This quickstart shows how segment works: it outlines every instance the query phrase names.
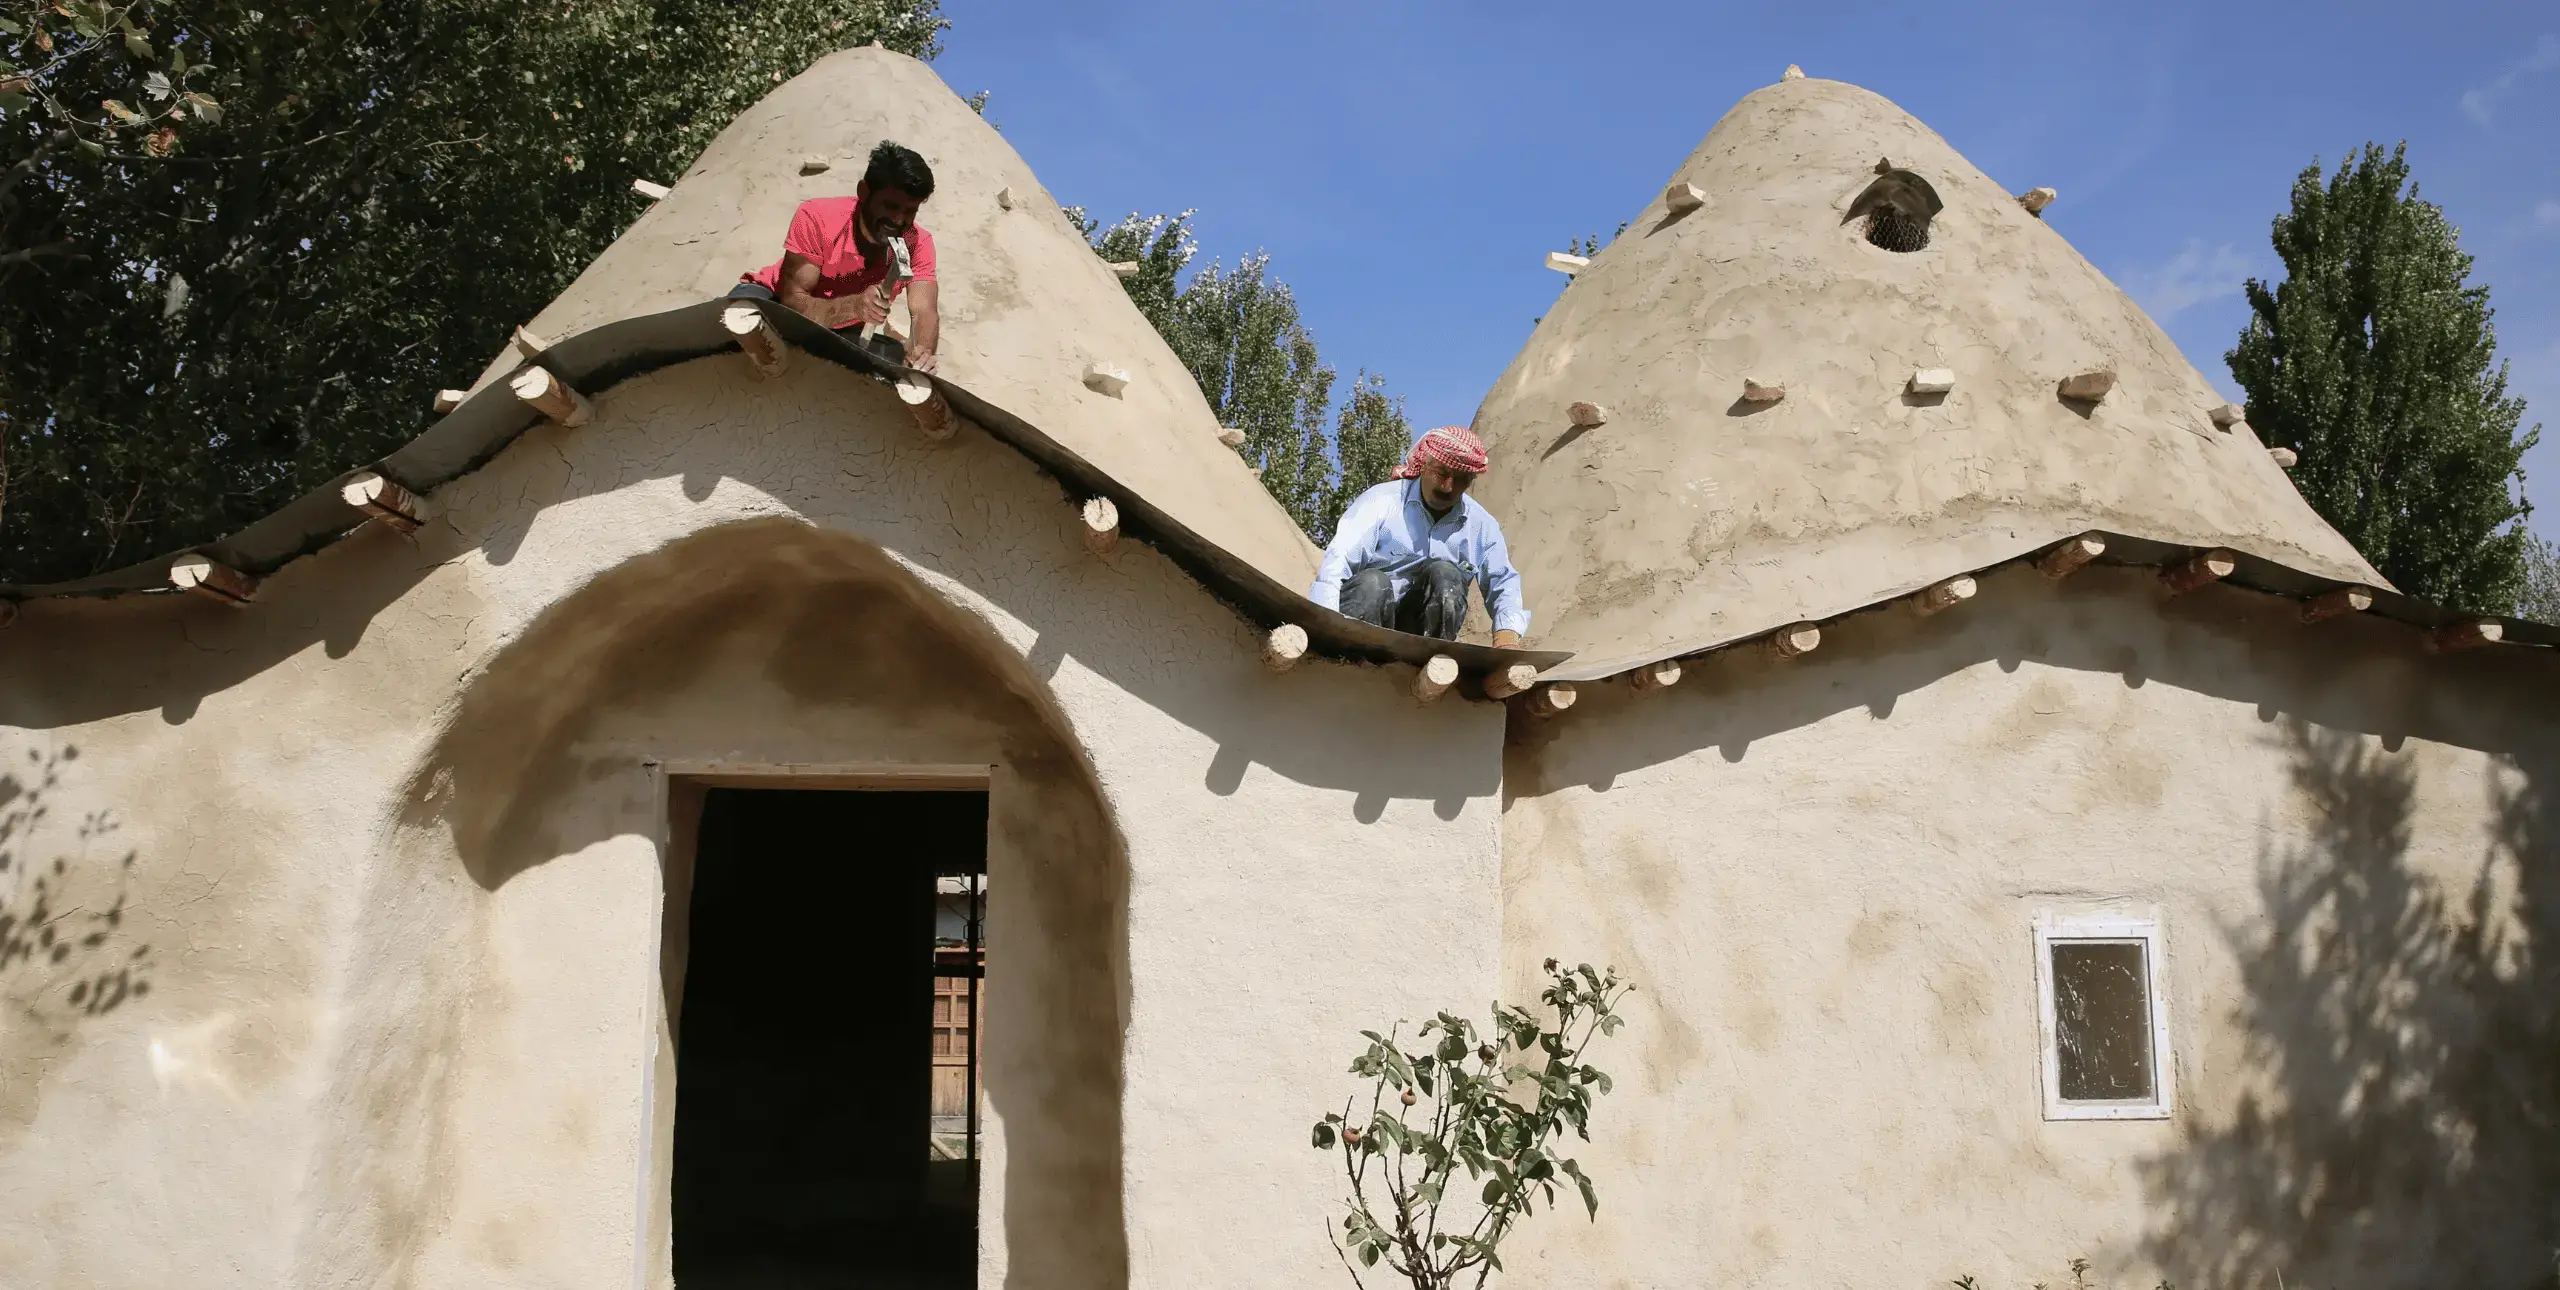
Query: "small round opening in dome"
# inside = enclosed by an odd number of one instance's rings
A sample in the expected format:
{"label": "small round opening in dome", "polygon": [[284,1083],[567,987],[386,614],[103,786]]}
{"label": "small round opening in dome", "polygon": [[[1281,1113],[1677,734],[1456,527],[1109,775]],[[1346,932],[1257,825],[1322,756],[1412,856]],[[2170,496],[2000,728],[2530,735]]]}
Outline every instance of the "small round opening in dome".
{"label": "small round opening in dome", "polygon": [[1916,252],[1929,246],[1931,220],[1943,207],[1933,187],[1916,173],[1891,167],[1886,161],[1878,164],[1878,175],[1852,205],[1844,222],[1863,218],[1865,240],[1871,245],[1896,253]]}

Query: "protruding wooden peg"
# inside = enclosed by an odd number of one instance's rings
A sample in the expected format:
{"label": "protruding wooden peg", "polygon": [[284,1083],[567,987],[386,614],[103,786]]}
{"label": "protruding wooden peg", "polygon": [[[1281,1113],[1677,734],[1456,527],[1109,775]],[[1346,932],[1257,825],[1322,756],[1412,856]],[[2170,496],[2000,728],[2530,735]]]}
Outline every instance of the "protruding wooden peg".
{"label": "protruding wooden peg", "polygon": [[2370,589],[2359,586],[2347,586],[2319,595],[2304,602],[2301,617],[2304,623],[2317,623],[2348,614],[2364,612],[2371,607],[2374,597]]}
{"label": "protruding wooden peg", "polygon": [[1538,670],[1533,664],[1515,663],[1498,668],[1484,677],[1484,691],[1488,697],[1499,700],[1510,698],[1526,691],[1535,684]]}
{"label": "protruding wooden peg", "polygon": [[1547,267],[1571,277],[1588,268],[1590,264],[1589,258],[1562,252],[1549,252],[1546,257],[1545,263]]}
{"label": "protruding wooden peg", "polygon": [[1917,369],[1907,381],[1906,392],[1916,396],[1931,396],[1948,394],[1954,388],[1956,376],[1951,368]]}
{"label": "protruding wooden peg", "polygon": [[1285,673],[1295,666],[1308,652],[1309,639],[1305,629],[1295,624],[1282,624],[1271,631],[1266,638],[1263,653],[1264,663],[1273,673]]}
{"label": "protruding wooden peg", "polygon": [[2246,412],[2240,405],[2226,403],[2209,410],[2208,417],[2216,427],[2227,431],[2236,425],[2245,424]]}
{"label": "protruding wooden peg", "polygon": [[1001,209],[1009,211],[1016,207],[1017,201],[1014,191],[1008,186],[999,189],[996,198],[997,203]]}
{"label": "protruding wooden peg", "polygon": [[823,173],[833,168],[830,159],[822,155],[812,154],[803,157],[799,164],[800,173],[805,176]]}
{"label": "protruding wooden peg", "polygon": [[916,424],[929,440],[947,440],[956,432],[959,423],[946,398],[930,378],[918,373],[909,372],[901,375],[893,385],[899,399],[908,409]]}
{"label": "protruding wooden peg", "polygon": [[435,412],[439,415],[449,414],[458,408],[468,397],[468,391],[453,389],[439,390],[434,397],[433,405]]}
{"label": "protruding wooden peg", "polygon": [[1705,202],[1705,193],[1695,185],[1687,182],[1675,182],[1666,188],[1663,198],[1668,214],[1681,214],[1700,208]]}
{"label": "protruding wooden peg", "polygon": [[1755,405],[1769,405],[1783,400],[1786,396],[1786,389],[1782,385],[1762,383],[1751,377],[1745,377],[1742,400]]}
{"label": "protruding wooden peg", "polygon": [[551,342],[519,325],[513,332],[511,342],[520,355],[528,360],[538,360],[551,346]]}
{"label": "protruding wooden peg", "polygon": [[341,489],[342,499],[350,506],[403,532],[414,532],[424,521],[428,510],[424,499],[374,472],[366,471],[352,477]]}
{"label": "protruding wooden peg", "polygon": [[2298,455],[2294,450],[2284,447],[2273,447],[2268,450],[2271,457],[2280,468],[2288,471],[2296,467],[2299,461]]}
{"label": "protruding wooden peg", "polygon": [[1221,427],[1217,437],[1222,444],[1231,448],[1241,446],[1246,442],[1247,436],[1244,430],[1234,427]]}
{"label": "protruding wooden peg", "polygon": [[1665,659],[1643,665],[1626,674],[1635,690],[1648,693],[1668,688],[1678,682],[1682,674],[1682,666],[1677,659]]}
{"label": "protruding wooden peg", "polygon": [[2036,561],[2037,569],[2049,578],[2059,579],[2070,575],[2094,560],[2106,550],[2106,544],[2102,536],[2092,533],[2066,540],[2048,551]]}
{"label": "protruding wooden peg", "polygon": [[172,586],[234,606],[244,605],[254,598],[259,584],[259,579],[223,565],[200,553],[190,553],[180,557],[171,565],[168,576]]}
{"label": "protruding wooden peg", "polygon": [[1097,496],[1088,499],[1082,506],[1083,542],[1088,549],[1097,554],[1106,554],[1116,548],[1120,534],[1118,506],[1108,497]]}
{"label": "protruding wooden peg", "polygon": [[2038,187],[2018,196],[2018,201],[2027,212],[2040,218],[2043,211],[2058,198],[2058,191],[2050,187]]}
{"label": "protruding wooden peg", "polygon": [[510,388],[519,399],[545,417],[565,427],[576,427],[587,423],[593,416],[592,404],[583,396],[544,368],[536,366],[525,369],[510,379]]}
{"label": "protruding wooden peg", "polygon": [[1456,681],[1460,673],[1459,664],[1454,657],[1443,654],[1431,656],[1418,670],[1412,688],[1412,695],[1422,703],[1431,703],[1441,698]]}
{"label": "protruding wooden peg", "polygon": [[2426,647],[2432,652],[2447,652],[2496,643],[2503,638],[2503,624],[2485,620],[2453,624],[2429,633],[2426,638]]}
{"label": "protruding wooden peg", "polygon": [[1555,716],[1570,708],[1578,697],[1576,689],[1571,683],[1558,682],[1536,687],[1520,700],[1521,705],[1531,716],[1541,718]]}
{"label": "protruding wooden peg", "polygon": [[1108,262],[1107,266],[1115,277],[1124,280],[1134,277],[1140,269],[1140,263],[1136,261],[1121,261],[1119,262]]}
{"label": "protruding wooden peg", "polygon": [[2160,576],[2172,595],[2180,595],[2228,577],[2237,569],[2237,554],[2225,549],[2213,549],[2181,563],[2164,568]]}
{"label": "protruding wooden peg", "polygon": [[2103,400],[2113,389],[2117,381],[2117,374],[2111,369],[2097,369],[2073,374],[2062,379],[2057,386],[2059,398],[2079,402],[2097,402]]}
{"label": "protruding wooden peg", "polygon": [[1572,403],[1568,409],[1569,422],[1574,426],[1581,428],[1593,428],[1606,424],[1610,415],[1608,407],[1592,402],[1583,401]]}
{"label": "protruding wooden peg", "polygon": [[1104,362],[1098,361],[1088,365],[1083,374],[1083,382],[1088,388],[1113,397],[1119,397],[1128,385],[1130,378],[1126,370],[1114,367]]}
{"label": "protruding wooden peg", "polygon": [[725,307],[722,317],[723,328],[733,336],[759,376],[772,377],[784,371],[787,363],[788,349],[778,332],[758,309],[751,305],[739,304]]}
{"label": "protruding wooden peg", "polygon": [[1913,597],[1915,606],[1922,615],[1933,615],[1973,597],[1978,591],[1976,580],[1969,576],[1958,576],[1928,587]]}
{"label": "protruding wooden peg", "polygon": [[1821,633],[1817,625],[1807,622],[1800,622],[1778,630],[1768,638],[1773,652],[1781,658],[1795,658],[1811,652],[1820,646]]}
{"label": "protruding wooden peg", "polygon": [[635,191],[649,200],[655,201],[667,197],[672,191],[670,186],[644,179],[635,178],[632,182],[632,186]]}
{"label": "protruding wooden peg", "polygon": [[1789,64],[1782,75],[1782,82],[1802,80],[1806,79],[1806,75],[1798,65]]}

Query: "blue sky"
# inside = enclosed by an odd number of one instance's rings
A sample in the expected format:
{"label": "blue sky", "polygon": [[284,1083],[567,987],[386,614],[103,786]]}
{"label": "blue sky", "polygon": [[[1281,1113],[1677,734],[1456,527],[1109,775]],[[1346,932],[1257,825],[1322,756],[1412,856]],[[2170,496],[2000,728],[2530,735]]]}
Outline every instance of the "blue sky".
{"label": "blue sky", "polygon": [[954,24],[937,68],[958,92],[993,91],[988,112],[1054,193],[1099,215],[1193,209],[1205,257],[1268,251],[1333,365],[1382,372],[1419,426],[1465,421],[1563,284],[1540,260],[1576,234],[1607,233],[1643,206],[1722,113],[1791,64],[1879,91],[1912,112],[2012,191],[2049,184],[2062,194],[2046,218],[2162,323],[2200,369],[2236,395],[2221,357],[2245,318],[2240,281],[2279,272],[2266,233],[2300,167],[2371,141],[2406,141],[2423,194],[2446,207],[2490,288],[2513,385],[2552,440],[2526,459],[2536,529],[2560,534],[2560,3],[2293,3],[1704,4],[1331,3],[943,0]]}

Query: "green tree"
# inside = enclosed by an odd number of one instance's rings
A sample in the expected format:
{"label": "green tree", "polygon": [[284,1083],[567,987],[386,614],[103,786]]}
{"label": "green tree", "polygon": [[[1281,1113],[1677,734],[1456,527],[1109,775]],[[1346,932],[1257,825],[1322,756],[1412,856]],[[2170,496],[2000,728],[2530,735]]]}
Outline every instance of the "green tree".
{"label": "green tree", "polygon": [[2525,405],[2506,393],[2506,365],[2497,361],[2487,288],[2466,282],[2473,263],[2441,208],[2420,198],[2401,147],[2387,154],[2370,143],[2324,180],[2317,160],[2296,178],[2289,212],[2273,221],[2273,244],[2287,271],[2281,284],[2246,283],[2253,315],[2226,360],[2248,397],[2248,421],[2270,445],[2293,448],[2301,458],[2291,475],[2307,501],[2402,591],[2472,612],[2506,613],[2523,590],[2522,454],[2538,440],[2538,428],[2518,434]]}
{"label": "green tree", "polygon": [[1527,1009],[1495,1005],[1488,1029],[1481,1035],[1467,1019],[1444,1011],[1422,1026],[1413,1040],[1423,1051],[1405,1053],[1398,1028],[1362,1032],[1369,1044],[1349,1068],[1367,1083],[1365,1109],[1356,1097],[1312,1126],[1312,1146],[1338,1153],[1349,1192],[1336,1246],[1355,1283],[1364,1286],[1359,1269],[1382,1264],[1417,1290],[1447,1290],[1464,1282],[1480,1288],[1501,1265],[1500,1244],[1542,1203],[1551,1208],[1567,1181],[1595,1219],[1598,1190],[1576,1160],[1556,1153],[1567,1129],[1587,1142],[1593,1102],[1612,1089],[1611,1077],[1583,1060],[1591,1044],[1624,1023],[1616,1009],[1633,987],[1584,963],[1568,970],[1550,958],[1544,965],[1550,983],[1541,996],[1554,1024]]}
{"label": "green tree", "polygon": [[2560,548],[2528,531],[2524,539],[2522,558],[2522,588],[2514,613],[2516,617],[2547,624],[2560,625]]}
{"label": "green tree", "polygon": [[1131,215],[1106,228],[1077,208],[1069,211],[1103,260],[1137,265],[1122,285],[1198,384],[1222,424],[1245,432],[1239,450],[1258,470],[1265,487],[1317,543],[1327,542],[1342,511],[1359,491],[1385,478],[1400,461],[1411,438],[1400,400],[1386,394],[1381,378],[1361,372],[1337,415],[1332,408],[1336,371],[1324,361],[1287,285],[1271,273],[1267,255],[1246,256],[1231,268],[1217,261],[1181,279],[1197,252],[1188,211],[1175,215]]}
{"label": "green tree", "polygon": [[378,457],[422,428],[433,390],[465,381],[646,207],[632,180],[672,181],[735,114],[829,51],[870,41],[929,58],[945,25],[935,0],[602,0],[524,5],[485,0],[206,0],[188,4],[0,0],[0,360],[0,580],[35,582],[77,577],[235,529],[344,469]]}

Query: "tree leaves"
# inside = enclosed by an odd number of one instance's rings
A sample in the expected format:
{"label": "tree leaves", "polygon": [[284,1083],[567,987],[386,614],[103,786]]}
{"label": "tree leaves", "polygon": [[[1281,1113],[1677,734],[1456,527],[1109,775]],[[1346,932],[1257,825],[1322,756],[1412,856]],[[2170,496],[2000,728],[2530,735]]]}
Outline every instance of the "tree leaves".
{"label": "tree leaves", "polygon": [[2520,458],[2538,439],[2538,428],[2518,433],[2525,405],[2506,393],[2506,366],[2496,361],[2487,288],[2467,283],[2472,261],[2440,207],[2420,199],[2401,146],[2388,154],[2369,143],[2324,181],[2317,161],[2296,177],[2290,211],[2273,222],[2272,241],[2288,272],[2280,284],[2246,283],[2252,316],[2226,361],[2248,397],[2248,422],[2269,445],[2294,449],[2300,457],[2291,478],[2306,500],[2402,591],[2471,612],[2507,613],[2523,591]]}
{"label": "tree leaves", "polygon": [[[1606,1074],[1582,1059],[1590,1043],[1618,1022],[1617,1005],[1631,989],[1613,969],[1561,968],[1548,962],[1547,1016],[1495,1003],[1491,1027],[1514,1051],[1546,1054],[1540,1067],[1511,1062],[1492,1044],[1477,1045],[1473,1024],[1444,1010],[1419,1029],[1431,1052],[1409,1057],[1398,1042],[1404,1026],[1361,1033],[1366,1042],[1350,1069],[1368,1082],[1371,1110],[1365,1134],[1345,1130],[1337,1140],[1352,1210],[1343,1223],[1352,1243],[1344,1258],[1371,1267],[1383,1260],[1420,1290],[1439,1290],[1468,1268],[1482,1276],[1501,1269],[1500,1243],[1541,1204],[1553,1207],[1562,1183],[1568,1180],[1596,1219],[1597,1189],[1576,1160],[1554,1156],[1549,1146],[1569,1129],[1586,1139],[1592,1099],[1612,1087]],[[1426,1113],[1389,1092],[1435,1073],[1446,1091]],[[1338,1149],[1330,1127],[1347,1121],[1358,1105],[1356,1096],[1341,1115],[1327,1115],[1316,1124],[1312,1139],[1318,1150]],[[1462,1167],[1473,1184],[1453,1215],[1445,1204],[1451,1180]],[[1376,1193],[1383,1193],[1387,1208],[1372,1210]]]}

